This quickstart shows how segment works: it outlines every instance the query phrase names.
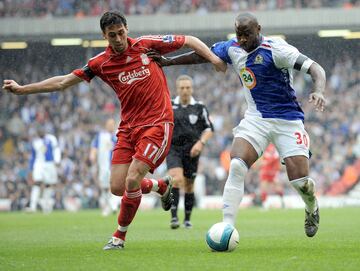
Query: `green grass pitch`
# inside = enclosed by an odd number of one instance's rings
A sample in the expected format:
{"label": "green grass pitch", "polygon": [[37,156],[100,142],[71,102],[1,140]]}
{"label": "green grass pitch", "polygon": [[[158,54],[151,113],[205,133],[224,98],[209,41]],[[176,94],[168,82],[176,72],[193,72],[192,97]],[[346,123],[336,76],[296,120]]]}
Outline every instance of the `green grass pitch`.
{"label": "green grass pitch", "polygon": [[210,252],[205,243],[205,234],[211,225],[221,220],[221,210],[194,210],[192,219],[194,226],[191,230],[181,228],[174,230],[169,229],[169,214],[160,210],[139,211],[134,222],[129,229],[125,251],[103,251],[102,248],[109,238],[115,228],[117,216],[113,215],[105,218],[100,215],[100,211],[84,211],[77,213],[56,212],[50,215],[17,213],[0,213],[0,270],[119,270],[145,270],[267,270],[302,270],[360,270],[360,208],[342,208],[340,209],[321,209],[321,222],[318,234],[312,239],[305,236],[303,228],[304,210],[277,210],[263,211],[259,209],[240,210],[236,226],[240,234],[240,243],[236,250],[230,253],[222,253]]}

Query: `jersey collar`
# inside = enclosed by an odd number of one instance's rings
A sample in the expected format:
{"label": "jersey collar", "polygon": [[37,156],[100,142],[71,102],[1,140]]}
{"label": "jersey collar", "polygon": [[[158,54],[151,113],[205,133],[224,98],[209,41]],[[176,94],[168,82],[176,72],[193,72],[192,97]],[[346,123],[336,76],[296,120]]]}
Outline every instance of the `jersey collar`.
{"label": "jersey collar", "polygon": [[[180,102],[180,98],[178,95],[174,100],[174,104],[182,104]],[[189,105],[195,105],[196,103],[195,99],[191,96],[190,102]]]}

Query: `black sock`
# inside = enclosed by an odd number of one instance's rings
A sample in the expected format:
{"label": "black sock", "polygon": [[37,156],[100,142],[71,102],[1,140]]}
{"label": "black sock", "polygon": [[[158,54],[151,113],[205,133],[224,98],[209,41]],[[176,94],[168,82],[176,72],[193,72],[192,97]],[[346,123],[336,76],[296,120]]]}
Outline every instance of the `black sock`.
{"label": "black sock", "polygon": [[190,218],[191,214],[194,204],[194,193],[185,193],[185,221],[190,221]]}
{"label": "black sock", "polygon": [[173,202],[171,206],[171,217],[173,218],[177,218],[177,212],[179,200],[179,188],[172,188],[172,192],[174,201]]}

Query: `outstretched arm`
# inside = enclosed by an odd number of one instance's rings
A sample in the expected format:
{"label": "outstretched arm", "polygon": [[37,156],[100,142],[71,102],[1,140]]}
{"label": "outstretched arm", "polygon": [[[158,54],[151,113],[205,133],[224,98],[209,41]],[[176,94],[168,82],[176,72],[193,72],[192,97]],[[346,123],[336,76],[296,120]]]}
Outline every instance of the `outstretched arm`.
{"label": "outstretched arm", "polygon": [[37,93],[43,93],[56,91],[63,90],[69,87],[79,83],[83,80],[71,73],[66,75],[61,76],[57,76],[49,78],[40,82],[24,85],[19,85],[16,81],[12,80],[4,80],[2,88],[11,92],[17,95],[21,95]]}
{"label": "outstretched arm", "polygon": [[324,111],[326,100],[324,96],[326,80],[326,75],[324,70],[318,63],[314,62],[315,63],[312,63],[308,71],[308,72],[311,76],[313,83],[313,88],[312,92],[309,96],[309,103],[313,102],[316,109],[317,110]]}
{"label": "outstretched arm", "polygon": [[161,55],[157,52],[153,50],[152,50],[147,53],[148,57],[150,57],[154,59],[160,66],[164,66],[181,65],[194,64],[209,63],[209,61],[196,53],[197,52],[193,51],[178,55],[171,57],[166,57]]}

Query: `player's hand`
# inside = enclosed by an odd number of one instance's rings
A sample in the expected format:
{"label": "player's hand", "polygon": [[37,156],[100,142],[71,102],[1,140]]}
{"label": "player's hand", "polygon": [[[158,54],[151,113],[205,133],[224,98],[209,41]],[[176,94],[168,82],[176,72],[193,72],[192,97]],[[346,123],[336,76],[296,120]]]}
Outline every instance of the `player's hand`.
{"label": "player's hand", "polygon": [[326,102],[325,98],[322,92],[312,92],[309,96],[309,102],[314,104],[316,111],[324,111],[325,106]]}
{"label": "player's hand", "polygon": [[217,59],[213,62],[212,63],[214,66],[216,71],[219,72],[223,72],[225,73],[227,69],[227,64],[221,60],[221,59],[217,57]]}
{"label": "player's hand", "polygon": [[21,95],[22,94],[21,90],[21,86],[16,82],[13,80],[5,80],[4,79],[2,88],[11,92],[17,95]]}
{"label": "player's hand", "polygon": [[161,55],[158,51],[151,49],[146,54],[148,57],[153,59],[160,67],[164,66],[168,66],[170,59]]}
{"label": "player's hand", "polygon": [[199,141],[197,141],[192,148],[190,152],[190,157],[196,157],[200,155],[202,150],[203,150],[203,144]]}

